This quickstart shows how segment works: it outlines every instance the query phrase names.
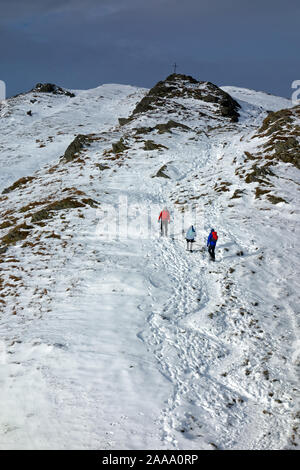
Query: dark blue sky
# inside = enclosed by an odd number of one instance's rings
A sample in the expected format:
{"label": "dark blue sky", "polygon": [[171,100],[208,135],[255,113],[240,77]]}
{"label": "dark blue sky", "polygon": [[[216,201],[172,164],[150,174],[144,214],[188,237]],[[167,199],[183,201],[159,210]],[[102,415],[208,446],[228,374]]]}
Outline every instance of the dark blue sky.
{"label": "dark blue sky", "polygon": [[233,85],[262,90],[290,98],[292,81],[300,78],[300,0],[204,0],[65,0],[0,0],[0,79],[6,82],[8,96],[31,89],[38,82],[51,82],[68,88],[79,89],[92,88],[104,83],[122,83],[150,87],[171,73],[174,61],[178,62],[178,72],[193,75],[196,79],[212,81],[218,85]]}

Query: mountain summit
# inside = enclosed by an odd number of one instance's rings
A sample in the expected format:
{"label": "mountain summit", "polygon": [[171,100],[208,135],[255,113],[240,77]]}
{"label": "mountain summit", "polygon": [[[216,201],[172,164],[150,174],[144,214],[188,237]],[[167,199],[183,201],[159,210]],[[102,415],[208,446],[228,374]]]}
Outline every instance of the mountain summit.
{"label": "mountain summit", "polygon": [[163,81],[159,81],[143,98],[136,106],[128,120],[123,120],[123,124],[133,119],[138,115],[148,113],[150,116],[156,112],[180,115],[190,117],[191,113],[191,109],[189,109],[189,104],[191,100],[196,101],[198,106],[200,115],[206,112],[209,114],[214,113],[216,118],[221,117],[228,117],[233,122],[237,122],[239,117],[238,110],[241,106],[230,95],[215,85],[209,82],[203,82],[195,80],[193,77],[181,74],[172,74]]}

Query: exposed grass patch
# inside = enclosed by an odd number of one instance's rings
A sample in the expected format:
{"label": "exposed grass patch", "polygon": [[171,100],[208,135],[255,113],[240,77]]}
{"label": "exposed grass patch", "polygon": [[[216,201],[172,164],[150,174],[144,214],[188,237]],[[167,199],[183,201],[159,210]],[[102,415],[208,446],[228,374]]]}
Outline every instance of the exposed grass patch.
{"label": "exposed grass patch", "polygon": [[258,135],[254,136],[255,137],[260,136],[260,134],[264,134],[267,136],[272,134],[275,132],[282,130],[282,126],[292,122],[292,111],[289,109],[284,109],[274,112],[270,112],[263,122],[261,127],[258,132]]}
{"label": "exposed grass patch", "polygon": [[259,188],[261,187],[257,187],[255,190],[255,198],[257,199],[261,197],[262,195],[270,193],[270,190]]}
{"label": "exposed grass patch", "polygon": [[62,190],[63,194],[64,192],[68,192],[72,194],[72,196],[86,196],[86,195],[83,191],[76,189],[78,188],[72,187],[67,187]]}
{"label": "exposed grass patch", "polygon": [[249,152],[247,151],[245,151],[244,154],[246,155],[245,162],[249,160],[255,160],[258,158]]}
{"label": "exposed grass patch", "polygon": [[30,231],[33,227],[28,225],[25,223],[16,226],[9,231],[1,240],[2,244],[8,246],[14,244],[19,241],[21,241],[27,238],[30,233]]}
{"label": "exposed grass patch", "polygon": [[35,178],[33,177],[22,177],[14,183],[10,187],[6,188],[2,191],[2,194],[6,194],[18,189],[24,188],[28,183],[32,182]]}
{"label": "exposed grass patch", "polygon": [[252,166],[251,170],[252,170],[245,178],[245,182],[248,184],[254,182],[262,182],[262,179],[269,176],[275,176],[273,172],[269,169],[270,164],[269,163],[259,167],[256,164]]}
{"label": "exposed grass patch", "polygon": [[0,230],[3,229],[9,228],[10,227],[14,225],[16,221],[16,219],[12,220],[7,220],[0,224]]}
{"label": "exposed grass patch", "polygon": [[[285,163],[289,163],[300,169],[300,148],[299,144],[300,128],[298,121],[300,110],[300,106],[275,112],[271,112],[264,120],[262,125],[258,131],[253,137],[258,138],[270,138],[262,146],[264,150],[264,158],[276,162],[280,161]],[[256,158],[261,160],[261,155],[257,155]]]}
{"label": "exposed grass patch", "polygon": [[289,203],[285,200],[283,198],[272,195],[267,195],[268,200],[273,204],[277,204],[283,202],[287,204]]}
{"label": "exposed grass patch", "polygon": [[47,239],[52,238],[57,239],[61,239],[61,236],[60,235],[55,233],[56,232],[54,232],[50,233],[48,236],[44,237]]}
{"label": "exposed grass patch", "polygon": [[98,203],[92,199],[88,198],[82,199],[81,201],[72,197],[68,197],[61,200],[50,203],[46,207],[35,213],[31,217],[31,222],[34,223],[40,222],[46,219],[53,217],[57,211],[84,207],[89,204],[92,207],[98,207]]}
{"label": "exposed grass patch", "polygon": [[228,192],[231,190],[227,187],[232,185],[232,183],[228,182],[220,182],[218,186],[217,182],[214,187],[214,190],[217,192]]}
{"label": "exposed grass patch", "polygon": [[34,209],[39,206],[47,203],[47,201],[37,201],[30,203],[25,206],[24,206],[21,208],[19,210],[20,213],[25,213]]}

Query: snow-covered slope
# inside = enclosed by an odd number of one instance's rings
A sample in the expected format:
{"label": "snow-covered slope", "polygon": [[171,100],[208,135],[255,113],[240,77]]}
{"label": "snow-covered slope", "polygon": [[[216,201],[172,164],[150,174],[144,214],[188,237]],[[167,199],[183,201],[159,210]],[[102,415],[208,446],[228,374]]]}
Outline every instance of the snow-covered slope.
{"label": "snow-covered slope", "polygon": [[[70,97],[62,94],[44,93],[33,91],[8,99],[6,105],[0,112],[0,165],[1,169],[0,180],[0,190],[20,177],[28,175],[48,162],[56,160],[58,156],[63,154],[66,148],[77,134],[107,130],[118,122],[117,118],[125,116],[145,94],[146,90],[124,85],[103,85],[91,90],[74,90],[75,97]],[[31,111],[31,115],[26,114]]]}
{"label": "snow-covered slope", "polygon": [[[5,189],[0,201],[0,309],[0,332],[5,351],[0,369],[0,448],[189,449],[293,449],[298,443],[299,401],[297,397],[299,358],[299,324],[296,316],[299,303],[299,250],[296,242],[299,237],[299,168],[291,156],[295,155],[295,141],[284,140],[285,131],[298,142],[298,112],[267,115],[266,108],[278,110],[278,97],[268,97],[268,105],[250,90],[251,100],[231,93],[238,103],[213,84],[174,74],[149,91],[119,86],[105,86],[78,94],[75,98],[44,96],[56,110],[52,115],[42,115],[22,131],[27,97],[19,97],[14,113],[23,113],[14,129],[14,147],[5,151],[23,178],[14,183],[5,173]],[[44,162],[31,158],[35,174],[25,170],[31,146],[37,153],[35,138],[45,142],[51,121],[56,136]],[[157,218],[162,207],[168,205],[172,218],[169,238],[159,238]],[[213,226],[219,233],[215,264],[208,260],[205,239]],[[198,229],[194,253],[186,252],[184,232],[192,222]],[[105,96],[106,108],[96,105],[99,94]],[[58,128],[65,129],[68,137],[61,139]],[[20,165],[15,161],[15,148],[20,154]],[[275,143],[285,142],[284,153]],[[81,134],[65,152],[75,134]]]}
{"label": "snow-covered slope", "polygon": [[267,111],[277,111],[281,109],[289,108],[293,106],[292,100],[272,95],[262,91],[251,90],[239,87],[227,86],[222,86],[221,89],[228,93],[237,100],[244,102],[249,103],[257,107],[261,107]]}

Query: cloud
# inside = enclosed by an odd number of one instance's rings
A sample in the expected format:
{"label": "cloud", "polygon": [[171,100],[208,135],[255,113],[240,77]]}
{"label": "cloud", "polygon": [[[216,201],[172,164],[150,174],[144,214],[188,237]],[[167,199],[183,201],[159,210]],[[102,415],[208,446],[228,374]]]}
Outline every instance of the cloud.
{"label": "cloud", "polygon": [[116,0],[1,0],[0,15],[0,40],[2,45],[1,56],[1,79],[6,80],[9,88],[16,92],[21,91],[39,81],[56,81],[70,87],[86,88],[105,82],[128,83],[149,86],[165,76],[171,69],[174,61],[178,62],[180,71],[220,83],[238,84],[234,77],[249,87],[261,77],[261,88],[268,89],[270,83],[284,83],[284,72],[289,78],[299,67],[298,51],[299,35],[298,21],[300,1],[289,0],[289,8],[280,0],[253,0],[247,3],[236,0]]}
{"label": "cloud", "polygon": [[26,0],[22,1],[18,0],[1,0],[0,14],[0,22],[12,22],[45,16],[45,15],[62,13],[77,14],[87,17],[96,10],[100,16],[106,16],[132,7],[133,6],[138,4],[137,0],[74,0]]}

